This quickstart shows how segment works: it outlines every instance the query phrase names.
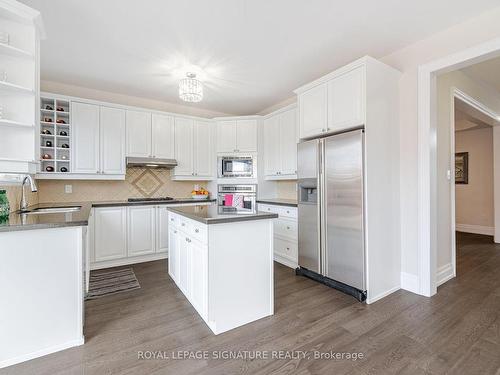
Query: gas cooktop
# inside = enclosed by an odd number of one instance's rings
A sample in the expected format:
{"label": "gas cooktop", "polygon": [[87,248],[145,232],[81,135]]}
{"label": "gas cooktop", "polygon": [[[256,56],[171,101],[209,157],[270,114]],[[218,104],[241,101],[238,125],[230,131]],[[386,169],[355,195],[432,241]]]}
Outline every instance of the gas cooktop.
{"label": "gas cooktop", "polygon": [[128,198],[128,201],[130,202],[134,202],[151,201],[159,201],[172,200],[175,198],[169,197],[158,197],[154,198]]}

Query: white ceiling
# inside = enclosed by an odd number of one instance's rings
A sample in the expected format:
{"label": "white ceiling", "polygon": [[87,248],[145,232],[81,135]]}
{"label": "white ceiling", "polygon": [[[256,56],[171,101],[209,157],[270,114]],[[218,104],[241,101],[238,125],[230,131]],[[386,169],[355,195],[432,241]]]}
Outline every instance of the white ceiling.
{"label": "white ceiling", "polygon": [[205,100],[194,106],[232,114],[254,114],[269,106],[292,96],[292,90],[363,55],[382,57],[402,47],[499,5],[498,0],[426,0],[412,1],[390,0],[362,0],[356,1],[334,0],[172,0],[20,0],[42,12],[48,39],[42,42],[41,79],[178,103],[177,83],[187,64],[195,64],[204,70],[203,79],[206,83]]}
{"label": "white ceiling", "polygon": [[461,70],[472,78],[483,82],[496,89],[500,94],[500,58],[495,58],[479,63],[478,63],[462,69]]}

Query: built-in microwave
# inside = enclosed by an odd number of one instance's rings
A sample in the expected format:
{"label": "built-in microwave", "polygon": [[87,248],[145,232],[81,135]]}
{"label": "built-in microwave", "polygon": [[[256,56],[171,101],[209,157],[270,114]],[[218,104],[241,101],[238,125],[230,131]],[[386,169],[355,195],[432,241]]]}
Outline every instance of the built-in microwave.
{"label": "built-in microwave", "polygon": [[254,160],[253,156],[219,156],[218,161],[218,178],[240,178],[238,177],[253,178],[254,176]]}

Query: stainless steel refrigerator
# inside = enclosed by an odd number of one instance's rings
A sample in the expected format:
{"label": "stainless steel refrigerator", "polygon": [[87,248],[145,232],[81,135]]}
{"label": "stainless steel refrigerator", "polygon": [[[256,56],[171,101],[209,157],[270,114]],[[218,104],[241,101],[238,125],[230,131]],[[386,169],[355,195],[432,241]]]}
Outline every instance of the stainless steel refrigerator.
{"label": "stainless steel refrigerator", "polygon": [[298,252],[299,267],[296,273],[312,278],[350,294],[362,301],[366,299],[365,250],[364,235],[364,131],[360,129],[332,136],[306,141],[298,144],[298,225],[299,229]]}

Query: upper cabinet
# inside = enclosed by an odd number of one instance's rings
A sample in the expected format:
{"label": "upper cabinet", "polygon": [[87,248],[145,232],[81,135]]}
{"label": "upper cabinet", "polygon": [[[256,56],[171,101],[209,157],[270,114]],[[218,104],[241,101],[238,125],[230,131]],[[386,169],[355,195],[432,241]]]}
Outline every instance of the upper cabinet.
{"label": "upper cabinet", "polygon": [[328,133],[333,133],[364,125],[366,116],[365,111],[366,93],[366,64],[356,62],[295,91],[298,95],[299,111],[299,135],[301,139],[309,138]]}
{"label": "upper cabinet", "polygon": [[152,114],[152,153],[154,158],[174,159],[175,155],[174,149],[175,145],[175,129],[174,118],[175,117],[161,114]]}
{"label": "upper cabinet", "polygon": [[106,107],[87,103],[71,102],[72,121],[71,128],[72,145],[71,150],[72,173],[79,174],[114,175],[123,177],[125,174],[125,111],[121,109]]}
{"label": "upper cabinet", "polygon": [[221,118],[217,119],[217,152],[220,153],[248,152],[257,152],[257,119],[253,118],[246,118],[242,117],[238,118],[225,119]]}
{"label": "upper cabinet", "polygon": [[214,178],[214,173],[215,155],[213,143],[214,143],[214,122],[207,120],[175,118],[175,158],[178,164],[174,170],[172,176],[174,180],[210,180]]}
{"label": "upper cabinet", "polygon": [[127,110],[126,115],[127,143],[127,151],[126,155],[132,157],[152,157],[152,117],[150,112]]}
{"label": "upper cabinet", "polygon": [[265,178],[269,180],[286,179],[296,179],[297,159],[296,116],[296,108],[291,108],[274,114],[270,114],[264,121],[263,127],[264,137],[264,170]]}

